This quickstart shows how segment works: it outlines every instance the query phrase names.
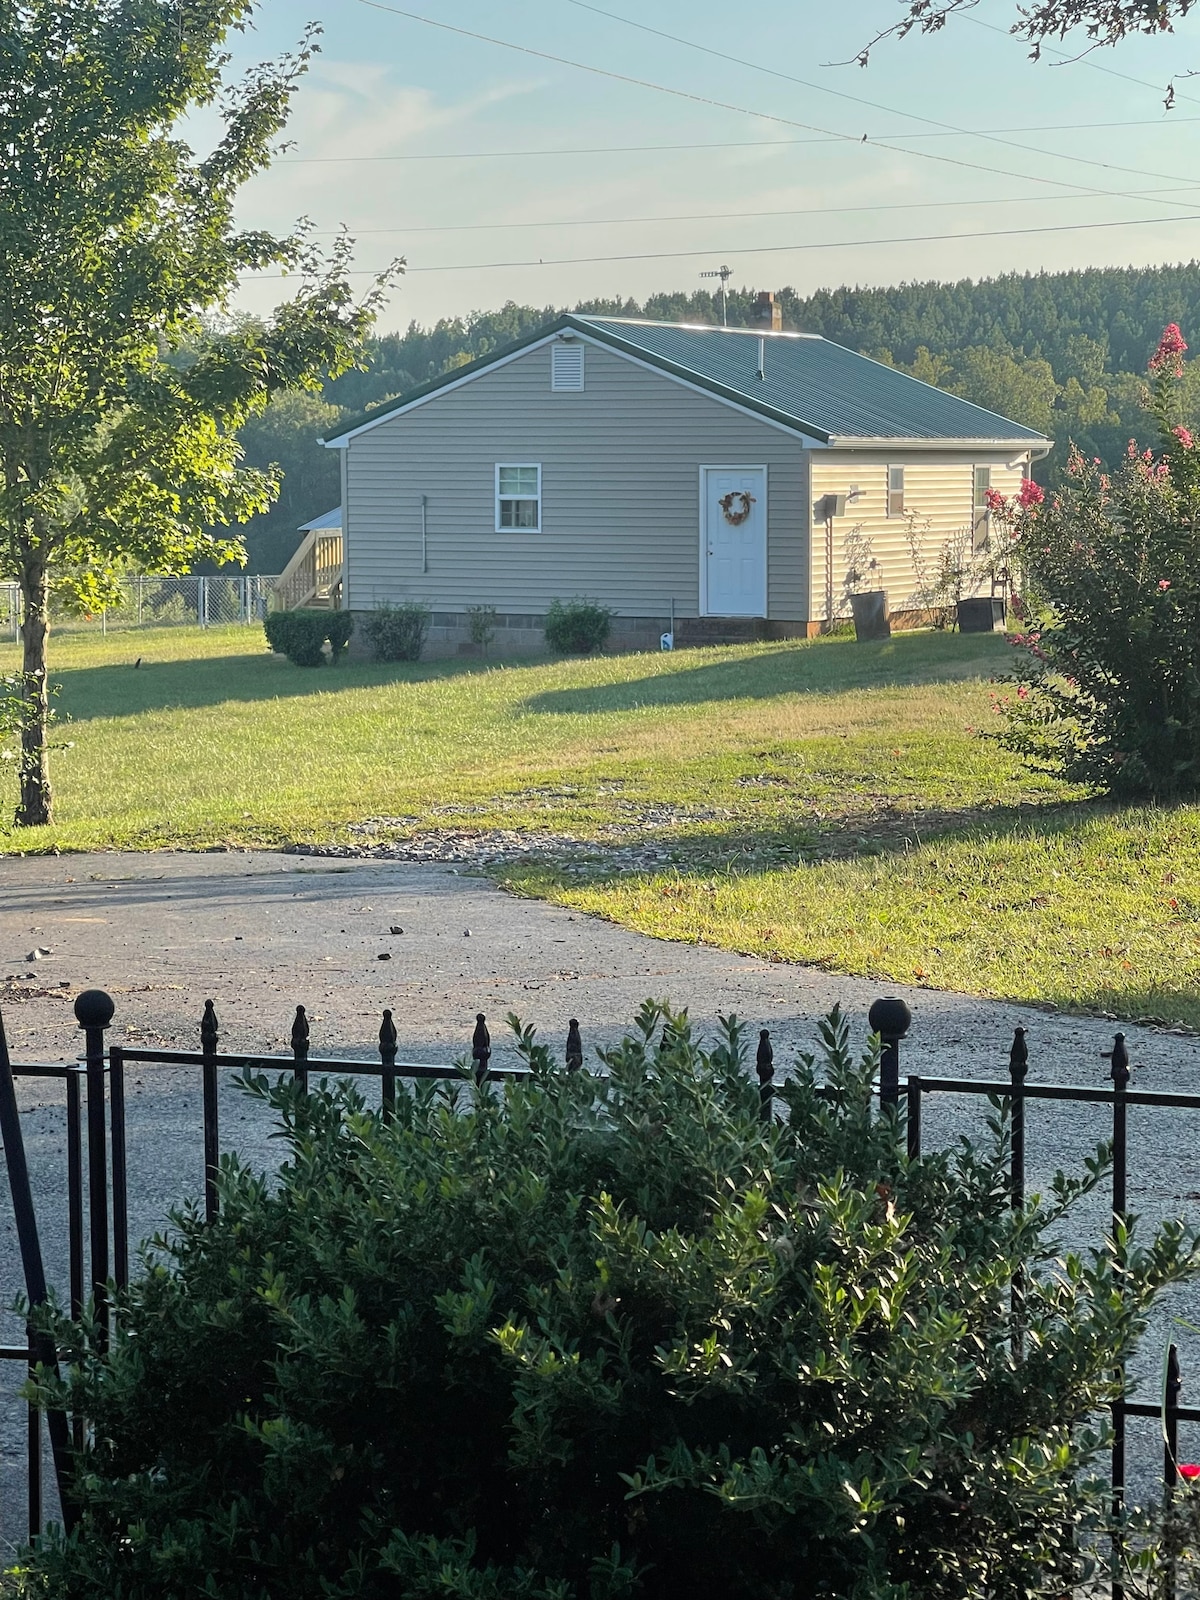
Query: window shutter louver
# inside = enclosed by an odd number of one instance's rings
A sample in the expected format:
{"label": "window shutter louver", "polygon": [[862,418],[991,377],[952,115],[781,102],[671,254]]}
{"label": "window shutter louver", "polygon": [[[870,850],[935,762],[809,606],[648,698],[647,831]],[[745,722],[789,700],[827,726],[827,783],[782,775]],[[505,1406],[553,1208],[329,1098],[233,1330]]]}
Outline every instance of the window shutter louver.
{"label": "window shutter louver", "polygon": [[584,390],[584,346],[579,343],[555,342],[551,348],[551,386],[554,391],[578,392]]}

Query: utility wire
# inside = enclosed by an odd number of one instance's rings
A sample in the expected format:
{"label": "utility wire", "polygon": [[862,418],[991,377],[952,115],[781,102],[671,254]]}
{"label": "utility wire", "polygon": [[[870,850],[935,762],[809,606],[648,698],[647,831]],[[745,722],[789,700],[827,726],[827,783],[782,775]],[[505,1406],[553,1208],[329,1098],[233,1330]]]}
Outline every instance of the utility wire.
{"label": "utility wire", "polygon": [[[1023,205],[1096,198],[1086,190],[1074,195],[1019,195],[1000,198],[910,202],[834,207],[799,207],[780,209],[622,217],[530,220],[518,222],[401,226],[388,228],[358,227],[312,230],[316,236],[338,236],[345,230],[354,236],[405,235],[413,234],[637,225],[833,215],[1019,204]],[[1163,217],[1163,223],[1172,223],[1179,219]],[[1200,188],[1199,181],[1190,186],[1192,192]],[[1154,191],[1143,193],[1139,198],[1150,198]]]}
{"label": "utility wire", "polygon": [[[778,140],[721,141],[518,150],[495,150],[456,152],[312,157],[279,157],[274,164],[356,164],[368,162],[406,162],[553,157],[727,149],[783,148],[845,142],[844,134],[826,137]],[[1110,122],[1036,125],[994,130],[974,130],[973,136],[988,136],[995,133],[1013,133],[1105,130],[1166,125],[1163,118]],[[873,137],[878,144],[879,138],[913,140],[957,137],[951,132],[896,132]],[[1199,122],[1200,117],[1173,118],[1171,126]]]}
{"label": "utility wire", "polygon": [[[884,238],[745,247],[739,247],[738,255],[777,254],[988,238],[1028,236],[1103,229],[1171,225],[1178,222],[1200,221],[1200,212],[1176,218],[1159,217],[991,230],[981,230]],[[706,257],[715,254],[713,247],[705,249],[627,253],[586,257],[548,258],[425,266],[406,266],[406,275],[469,271],[484,271],[545,266],[550,267]],[[259,281],[299,276],[295,274],[247,274],[242,275],[244,281]],[[357,269],[349,275],[378,277],[377,269]]]}
{"label": "utility wire", "polygon": [[981,139],[1024,152],[1116,172],[1187,181],[1175,175],[1162,173],[1143,173],[1138,169],[1021,144],[998,133],[988,133],[967,129],[936,119],[882,103],[785,72],[699,43],[608,10],[585,0],[566,0],[567,4],[726,63],[732,63],[783,81],[879,111],[917,121],[951,134]]}
{"label": "utility wire", "polygon": [[[664,94],[693,103],[836,138],[853,145],[869,142],[872,147],[963,169],[1063,189],[1075,189],[1081,185],[1032,173],[1022,173],[922,150],[910,150],[886,142],[871,141],[815,124],[752,109],[597,66],[477,32],[376,0],[356,0],[363,6],[470,39],[614,81]],[[1093,188],[1093,194],[1114,198],[1140,198],[1139,195]],[[1185,204],[1164,198],[1157,202],[1164,205]],[[1145,176],[1173,176],[1164,174],[1141,174]],[[1184,184],[1189,179],[1175,178]]]}

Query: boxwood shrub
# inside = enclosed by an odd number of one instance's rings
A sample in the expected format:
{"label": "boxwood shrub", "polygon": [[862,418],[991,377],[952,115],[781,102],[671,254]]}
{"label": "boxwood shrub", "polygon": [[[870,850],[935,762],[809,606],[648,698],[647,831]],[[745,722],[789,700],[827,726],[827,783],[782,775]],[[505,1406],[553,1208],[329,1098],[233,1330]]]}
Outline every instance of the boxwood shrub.
{"label": "boxwood shrub", "polygon": [[559,654],[587,654],[601,647],[608,640],[613,612],[588,599],[576,599],[566,602],[556,599],[548,608],[545,619],[545,638],[550,649]]}
{"label": "boxwood shrub", "polygon": [[379,604],[363,623],[363,632],[371,646],[376,659],[384,661],[417,661],[421,658],[430,625],[431,613],[429,606],[419,602],[406,602],[398,605],[385,602]]}
{"label": "boxwood shrub", "polygon": [[[733,1021],[709,1051],[693,1038],[687,1019],[647,1002],[629,1035],[602,1056],[603,1074],[561,1072],[528,1030],[518,1034],[532,1077],[500,1087],[428,1080],[400,1090],[392,1123],[346,1086],[247,1085],[279,1120],[287,1162],[269,1178],[225,1158],[216,1224],[184,1208],[119,1303],[111,1348],[64,1319],[53,1328],[74,1363],[61,1387],[43,1379],[38,1398],[67,1404],[90,1424],[74,1482],[82,1517],[70,1538],[55,1533],[24,1558],[20,1592],[77,1600],[155,1600],[188,1595],[254,1600],[937,1600],[1065,1594],[1091,1579],[1088,1548],[1100,1548],[1106,1489],[1092,1473],[1104,1441],[1094,1425],[1157,1290],[1193,1268],[1196,1242],[1175,1226],[1128,1255],[1118,1295],[1110,1255],[1064,1256],[1056,1238],[1074,1201],[1102,1178],[1104,1161],[1013,1214],[1002,1122],[983,1145],[908,1161],[891,1114],[872,1111],[873,1053],[856,1063],[837,1013],[822,1026],[819,1062],[805,1057],[781,1092],[783,1119],[765,1127]],[[1016,1322],[1009,1287],[1018,1266],[1025,1275]]]}
{"label": "boxwood shrub", "polygon": [[327,641],[330,646],[330,659],[336,661],[344,654],[354,629],[354,615],[345,610],[302,609],[272,612],[265,617],[264,626],[268,643],[273,651],[284,654],[296,665],[312,667],[321,665],[326,659],[324,648]]}

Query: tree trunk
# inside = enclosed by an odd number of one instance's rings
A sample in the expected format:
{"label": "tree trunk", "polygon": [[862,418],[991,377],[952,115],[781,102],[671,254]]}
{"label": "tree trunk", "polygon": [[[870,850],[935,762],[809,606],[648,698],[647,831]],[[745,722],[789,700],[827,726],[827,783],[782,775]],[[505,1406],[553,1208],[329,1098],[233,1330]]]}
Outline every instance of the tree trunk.
{"label": "tree trunk", "polygon": [[23,565],[20,578],[24,612],[21,631],[23,646],[23,694],[24,706],[21,729],[20,794],[14,821],[17,827],[46,825],[52,821],[52,794],[48,764],[49,699],[47,665],[47,645],[49,634],[49,595],[48,572],[44,561],[32,557]]}

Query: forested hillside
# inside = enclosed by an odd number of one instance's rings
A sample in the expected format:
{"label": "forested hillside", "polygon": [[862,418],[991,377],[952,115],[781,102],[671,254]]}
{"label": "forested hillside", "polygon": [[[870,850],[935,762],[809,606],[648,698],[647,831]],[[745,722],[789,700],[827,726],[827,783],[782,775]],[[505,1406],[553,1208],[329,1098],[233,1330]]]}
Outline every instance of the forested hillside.
{"label": "forested hillside", "polygon": [[[1059,443],[1038,476],[1053,478],[1072,439],[1089,454],[1111,460],[1131,437],[1146,437],[1149,424],[1142,402],[1144,366],[1165,323],[1175,322],[1200,346],[1200,262],[1176,266],[1013,275],[977,282],[903,284],[883,289],[842,287],[801,298],[791,287],[776,291],[787,328],[818,333],[1052,435]],[[349,372],[324,386],[323,404],[280,402],[246,432],[247,460],[258,466],[277,461],[285,470],[284,490],[277,508],[246,529],[255,570],[276,570],[295,539],[295,527],[337,501],[337,462],[315,442],[315,432],[330,426],[337,415],[356,414],[438,374],[505,345],[549,320],[561,308],[509,305],[372,339],[365,370]],[[719,299],[713,292],[701,290],[656,295],[645,301],[583,301],[575,310],[714,323],[720,320]],[[745,288],[728,294],[728,320],[736,326],[749,322],[757,288]]]}

